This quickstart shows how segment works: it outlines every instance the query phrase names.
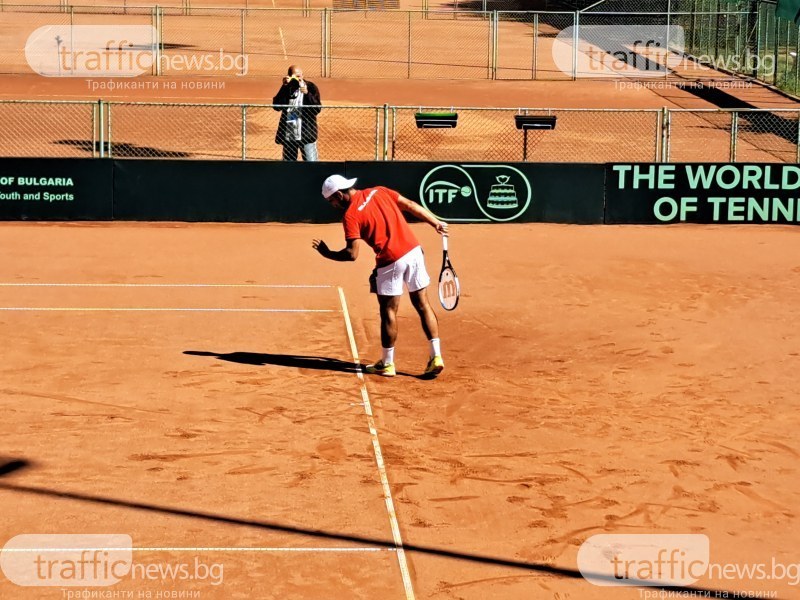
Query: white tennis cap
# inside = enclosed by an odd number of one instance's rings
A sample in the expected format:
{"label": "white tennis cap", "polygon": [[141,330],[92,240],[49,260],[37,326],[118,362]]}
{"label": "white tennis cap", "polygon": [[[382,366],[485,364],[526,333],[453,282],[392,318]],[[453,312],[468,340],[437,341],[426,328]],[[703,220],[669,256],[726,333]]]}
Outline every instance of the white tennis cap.
{"label": "white tennis cap", "polygon": [[322,196],[327,199],[337,191],[347,190],[353,187],[357,180],[357,178],[347,179],[340,175],[336,174],[328,177],[324,182],[322,188]]}

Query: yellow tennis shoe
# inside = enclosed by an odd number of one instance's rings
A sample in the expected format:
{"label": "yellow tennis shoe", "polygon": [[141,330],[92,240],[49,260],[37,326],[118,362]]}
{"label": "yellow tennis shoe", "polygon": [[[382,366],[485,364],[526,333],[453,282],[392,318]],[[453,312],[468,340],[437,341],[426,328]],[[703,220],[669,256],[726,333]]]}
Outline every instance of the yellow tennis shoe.
{"label": "yellow tennis shoe", "polygon": [[380,375],[386,377],[394,377],[396,374],[395,364],[391,363],[384,363],[380,360],[373,364],[367,365],[365,369],[368,374],[373,374]]}
{"label": "yellow tennis shoe", "polygon": [[424,375],[428,377],[433,378],[439,375],[443,371],[444,367],[444,362],[441,356],[434,356],[429,361],[425,370]]}

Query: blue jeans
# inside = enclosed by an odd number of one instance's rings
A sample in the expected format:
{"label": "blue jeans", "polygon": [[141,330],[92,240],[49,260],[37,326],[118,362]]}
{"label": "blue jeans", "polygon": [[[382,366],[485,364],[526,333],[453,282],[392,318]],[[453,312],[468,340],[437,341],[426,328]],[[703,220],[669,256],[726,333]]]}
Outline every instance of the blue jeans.
{"label": "blue jeans", "polygon": [[304,161],[318,161],[318,154],[316,142],[304,144],[300,142],[284,142],[283,147],[283,161],[297,161],[299,150]]}

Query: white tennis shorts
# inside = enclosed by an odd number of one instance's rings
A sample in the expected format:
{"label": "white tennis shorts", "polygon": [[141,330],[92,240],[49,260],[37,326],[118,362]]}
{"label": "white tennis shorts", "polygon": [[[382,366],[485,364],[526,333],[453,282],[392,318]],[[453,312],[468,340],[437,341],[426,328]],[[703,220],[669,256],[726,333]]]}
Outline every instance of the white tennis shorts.
{"label": "white tennis shorts", "polygon": [[376,289],[378,295],[389,296],[399,296],[403,294],[403,288],[404,282],[410,292],[415,292],[426,287],[430,284],[430,278],[426,269],[422,247],[418,246],[392,264],[377,268]]}

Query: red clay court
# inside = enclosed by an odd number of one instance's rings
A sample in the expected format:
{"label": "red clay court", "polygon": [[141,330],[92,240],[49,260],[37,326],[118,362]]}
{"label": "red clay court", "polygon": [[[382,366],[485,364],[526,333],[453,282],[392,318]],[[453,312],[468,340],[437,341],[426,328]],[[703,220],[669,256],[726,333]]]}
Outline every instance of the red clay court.
{"label": "red clay court", "polygon": [[[463,286],[461,302],[452,314],[438,309],[446,370],[435,382],[420,379],[427,357],[426,343],[407,298],[401,306],[396,379],[366,376],[360,367],[380,356],[379,317],[366,280],[373,265],[365,255],[354,264],[327,263],[310,248],[313,237],[341,247],[341,225],[182,223],[0,223],[0,332],[7,341],[0,388],[5,411],[0,450],[0,540],[24,534],[121,534],[132,536],[134,575],[109,588],[22,587],[0,577],[0,598],[56,599],[85,591],[132,597],[247,599],[635,600],[658,597],[659,588],[596,587],[582,577],[577,565],[580,546],[594,534],[704,534],[715,566],[781,565],[785,577],[703,577],[692,586],[717,598],[733,592],[777,598],[797,598],[800,429],[797,376],[800,348],[793,326],[800,318],[800,242],[792,226],[591,226],[540,224],[451,225],[451,254]],[[515,81],[391,79],[311,76],[330,105],[371,105],[561,108],[715,108],[713,103],[675,84],[622,89],[615,81]],[[3,75],[0,100],[83,100],[268,104],[294,54],[260,62],[261,77],[190,80],[224,84],[201,92],[179,87],[187,78],[151,77],[151,83],[177,82],[178,91],[93,90],[92,80]],[[35,155],[52,152],[63,124],[26,107],[0,137],[8,150],[27,134]],[[727,153],[728,140],[705,121],[687,127],[677,151],[701,161]],[[797,108],[796,101],[761,85],[736,89],[736,97],[761,109]],[[185,111],[156,129],[159,145],[180,145],[182,132],[205,123],[202,112]],[[415,225],[432,275],[439,272],[439,238],[427,227]],[[272,109],[255,139],[273,148]],[[755,162],[775,159],[754,142],[747,156]],[[578,144],[609,133],[588,129],[571,137]],[[223,120],[212,123],[218,133],[237,125]],[[220,140],[210,136],[203,149],[211,154]]]}
{"label": "red clay court", "polygon": [[[797,241],[792,228],[506,225],[498,243],[498,226],[454,226],[451,249],[465,289],[458,311],[440,315],[447,370],[434,382],[417,380],[426,359],[424,341],[406,303],[401,313],[397,379],[361,378],[354,372],[350,333],[361,362],[379,353],[377,314],[367,290],[368,261],[339,265],[323,263],[309,245],[313,235],[332,241],[340,235],[339,225],[121,225],[9,224],[2,227],[5,252],[0,323],[10,347],[4,363],[4,456],[31,463],[0,481],[4,537],[27,533],[128,532],[134,539],[136,562],[223,564],[224,585],[195,581],[125,581],[110,589],[199,591],[204,598],[404,598],[476,598],[640,598],[640,589],[594,587],[576,575],[576,550],[587,537],[600,532],[691,532],[709,535],[716,563],[792,562],[797,544],[797,396],[794,376],[800,350],[786,325],[797,319]],[[787,581],[735,581],[696,584],[726,590],[772,590],[789,599],[794,589]],[[60,597],[59,590],[25,589],[1,582],[5,598]],[[424,247],[436,248],[435,233],[417,228]],[[388,489],[375,460],[379,443]],[[408,548],[401,558],[393,534]]]}

